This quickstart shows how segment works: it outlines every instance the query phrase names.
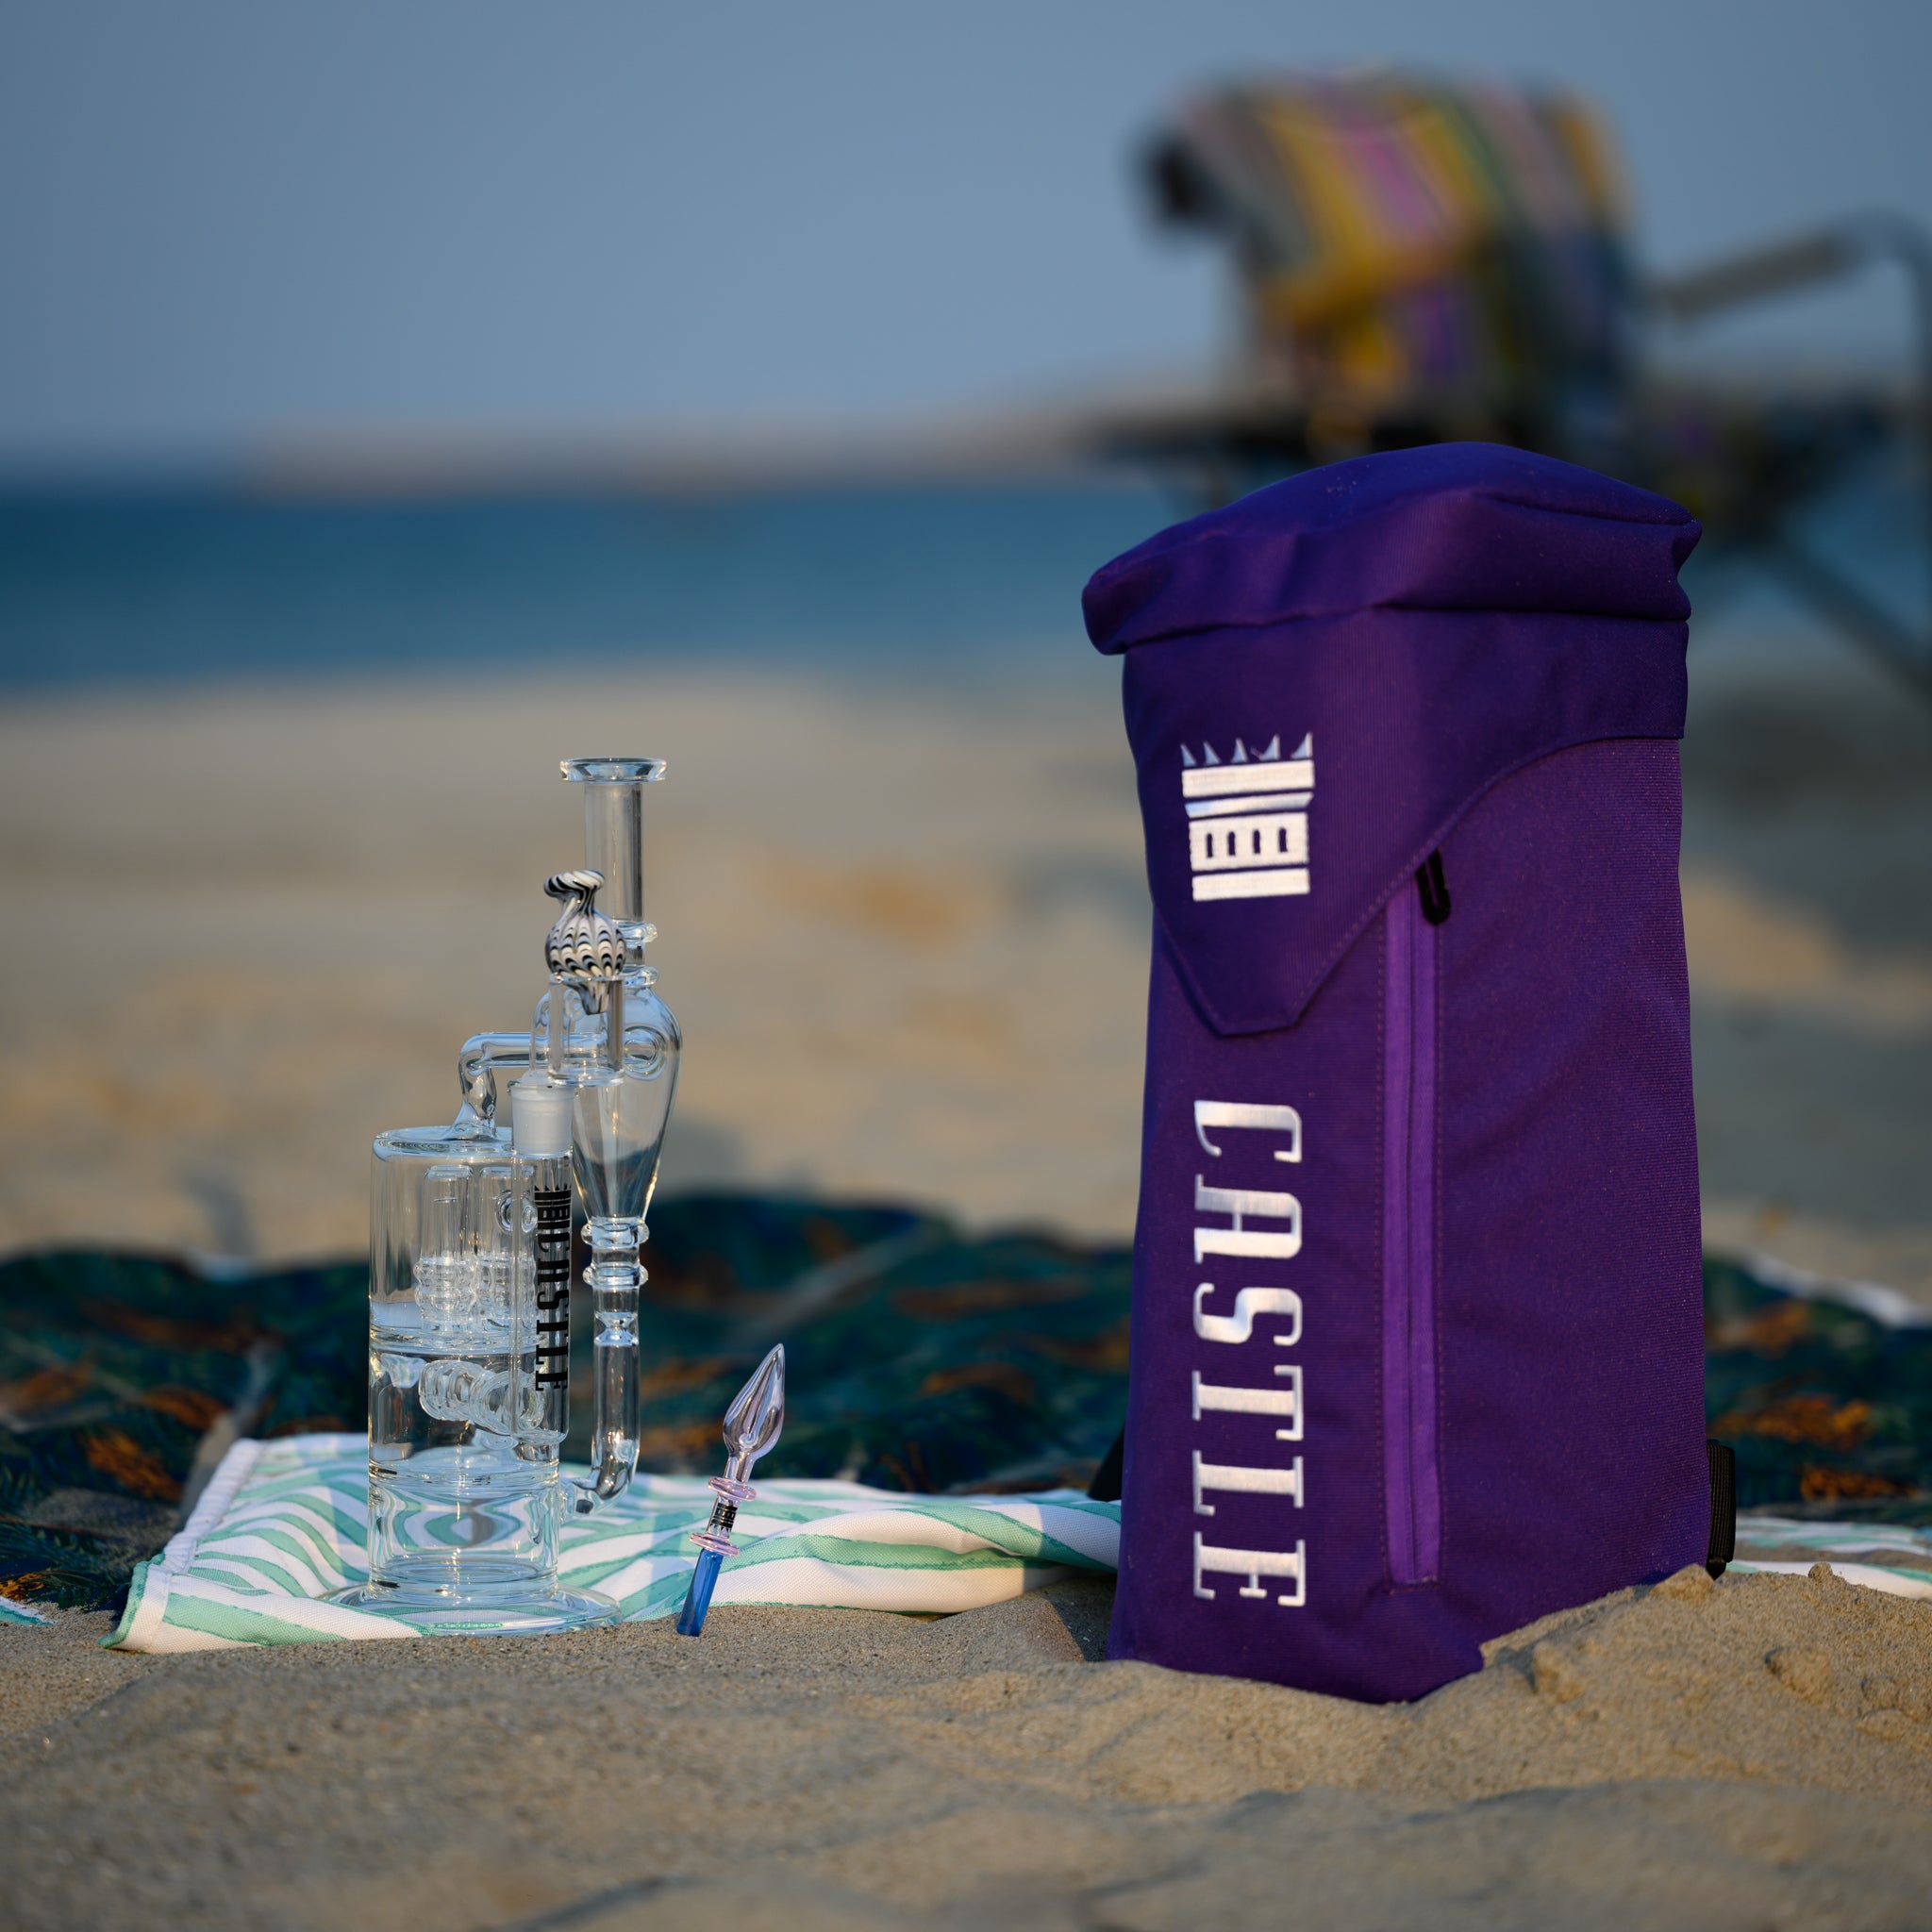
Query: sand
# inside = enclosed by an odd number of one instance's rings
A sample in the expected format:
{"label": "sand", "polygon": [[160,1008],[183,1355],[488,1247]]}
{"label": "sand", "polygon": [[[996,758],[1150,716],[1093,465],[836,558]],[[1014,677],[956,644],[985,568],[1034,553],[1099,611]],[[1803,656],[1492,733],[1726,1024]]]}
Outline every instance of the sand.
{"label": "sand", "polygon": [[987,1924],[1199,1928],[1279,1923],[1397,1928],[1922,1926],[1932,1873],[1932,1609],[1831,1578],[1707,1577],[1696,1570],[1502,1640],[1484,1671],[1412,1706],[1369,1707],[1266,1686],[1100,1661],[1109,1589],[1082,1581],[947,1620],[722,1607],[697,1643],[660,1623],[556,1640],[413,1641],[127,1658],[92,1650],[104,1620],[77,1615],[0,1645],[5,1770],[0,1779],[0,1922],[22,1927],[475,1928]]}
{"label": "sand", "polygon": [[692,675],[611,678],[588,711],[578,692],[515,686],[221,693],[20,707],[0,724],[0,1004],[25,1045],[0,1137],[0,1246],[84,1240],[291,1257],[366,1247],[368,1140],[379,1127],[447,1119],[457,1107],[456,1049],[472,1031],[525,1026],[543,984],[544,874],[582,860],[582,797],[558,777],[557,758],[602,745],[666,753],[673,774],[651,797],[649,909],[663,934],[652,956],[689,1042],[663,1185],[758,1185],[931,1202],[974,1218],[1115,1234],[1132,1225],[1147,915],[1127,757],[1104,687],[1047,687],[1023,706],[957,692],[871,694],[823,683]]}

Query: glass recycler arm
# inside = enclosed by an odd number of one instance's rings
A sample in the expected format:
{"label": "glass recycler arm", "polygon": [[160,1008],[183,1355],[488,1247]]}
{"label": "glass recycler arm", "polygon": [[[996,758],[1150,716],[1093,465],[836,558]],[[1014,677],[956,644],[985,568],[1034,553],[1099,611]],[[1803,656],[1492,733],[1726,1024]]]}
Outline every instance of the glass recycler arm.
{"label": "glass recycler arm", "polygon": [[475,1121],[493,1127],[500,1108],[496,1076],[498,1070],[522,1071],[533,1064],[529,1033],[480,1033],[464,1042],[458,1056],[458,1078],[464,1108],[458,1118],[460,1125]]}
{"label": "glass recycler arm", "polygon": [[[501,1109],[497,1075],[500,1072],[521,1072],[556,1058],[547,1053],[540,1034],[537,1050],[533,1055],[531,1032],[481,1032],[465,1041],[458,1055],[458,1081],[464,1103],[458,1121],[496,1125]],[[591,1064],[603,1054],[602,1038],[571,1028],[563,1035],[561,1065],[552,1065],[553,1076],[562,1077],[569,1069]],[[560,1007],[563,1003],[561,984],[551,989]]]}

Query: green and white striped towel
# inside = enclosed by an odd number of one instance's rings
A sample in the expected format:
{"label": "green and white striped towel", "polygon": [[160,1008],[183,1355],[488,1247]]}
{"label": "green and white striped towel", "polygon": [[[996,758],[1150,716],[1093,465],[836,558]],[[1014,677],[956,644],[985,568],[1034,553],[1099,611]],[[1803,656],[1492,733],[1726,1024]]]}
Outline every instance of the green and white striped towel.
{"label": "green and white striped towel", "polygon": [[1847,1581],[1890,1594],[1923,1600],[1932,1599],[1932,1533],[1920,1526],[1810,1521],[1755,1512],[1738,1517],[1737,1556],[1730,1568],[1737,1573],[1802,1574],[1819,1561],[1827,1562],[1835,1574]]}
{"label": "green and white striped towel", "polygon": [[[953,1612],[1002,1601],[1076,1571],[1109,1573],[1117,1564],[1120,1508],[1063,1489],[1026,1495],[930,1496],[884,1491],[841,1481],[758,1481],[757,1500],[741,1508],[734,1533],[744,1547],[723,1567],[713,1603],[856,1607],[905,1612]],[[366,1574],[367,1444],[363,1436],[335,1434],[239,1442],[229,1451],[185,1526],[158,1557],[137,1567],[126,1609],[108,1646],[146,1652],[416,1635],[408,1622],[325,1603],[324,1596]],[[591,1517],[572,1519],[561,1534],[562,1581],[613,1597],[626,1620],[670,1616],[680,1607],[696,1552],[687,1534],[708,1517],[713,1497],[703,1478],[641,1475],[625,1494]]]}

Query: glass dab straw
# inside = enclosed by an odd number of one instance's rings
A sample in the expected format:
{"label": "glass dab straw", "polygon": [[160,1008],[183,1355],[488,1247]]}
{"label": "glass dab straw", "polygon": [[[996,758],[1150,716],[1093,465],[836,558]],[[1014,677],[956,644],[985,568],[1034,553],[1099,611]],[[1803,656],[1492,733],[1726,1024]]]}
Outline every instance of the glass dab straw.
{"label": "glass dab straw", "polygon": [[679,1635],[700,1636],[724,1557],[738,1553],[729,1536],[740,1505],[757,1495],[748,1479],[753,1464],[777,1441],[784,1420],[785,1353],[781,1343],[771,1350],[730,1405],[724,1419],[723,1435],[728,1457],[725,1474],[709,1480],[717,1498],[707,1526],[691,1534],[700,1552],[675,1627]]}

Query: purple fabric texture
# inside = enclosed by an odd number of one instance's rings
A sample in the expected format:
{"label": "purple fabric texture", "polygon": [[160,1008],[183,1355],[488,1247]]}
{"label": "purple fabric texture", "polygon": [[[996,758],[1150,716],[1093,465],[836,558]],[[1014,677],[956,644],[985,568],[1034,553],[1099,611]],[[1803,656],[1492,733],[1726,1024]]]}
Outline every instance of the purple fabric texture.
{"label": "purple fabric texture", "polygon": [[[1707,1529],[1696,1170],[1677,857],[1685,603],[1674,577],[1698,526],[1663,500],[1550,460],[1473,444],[1361,459],[1300,477],[1157,538],[1098,574],[1086,601],[1096,645],[1125,650],[1125,713],[1139,774],[1156,911],[1120,1580],[1110,1654],[1376,1700],[1414,1697],[1479,1664],[1480,1643],[1546,1613],[1701,1559]],[[1414,874],[1439,851],[1450,906],[1431,918]]]}

